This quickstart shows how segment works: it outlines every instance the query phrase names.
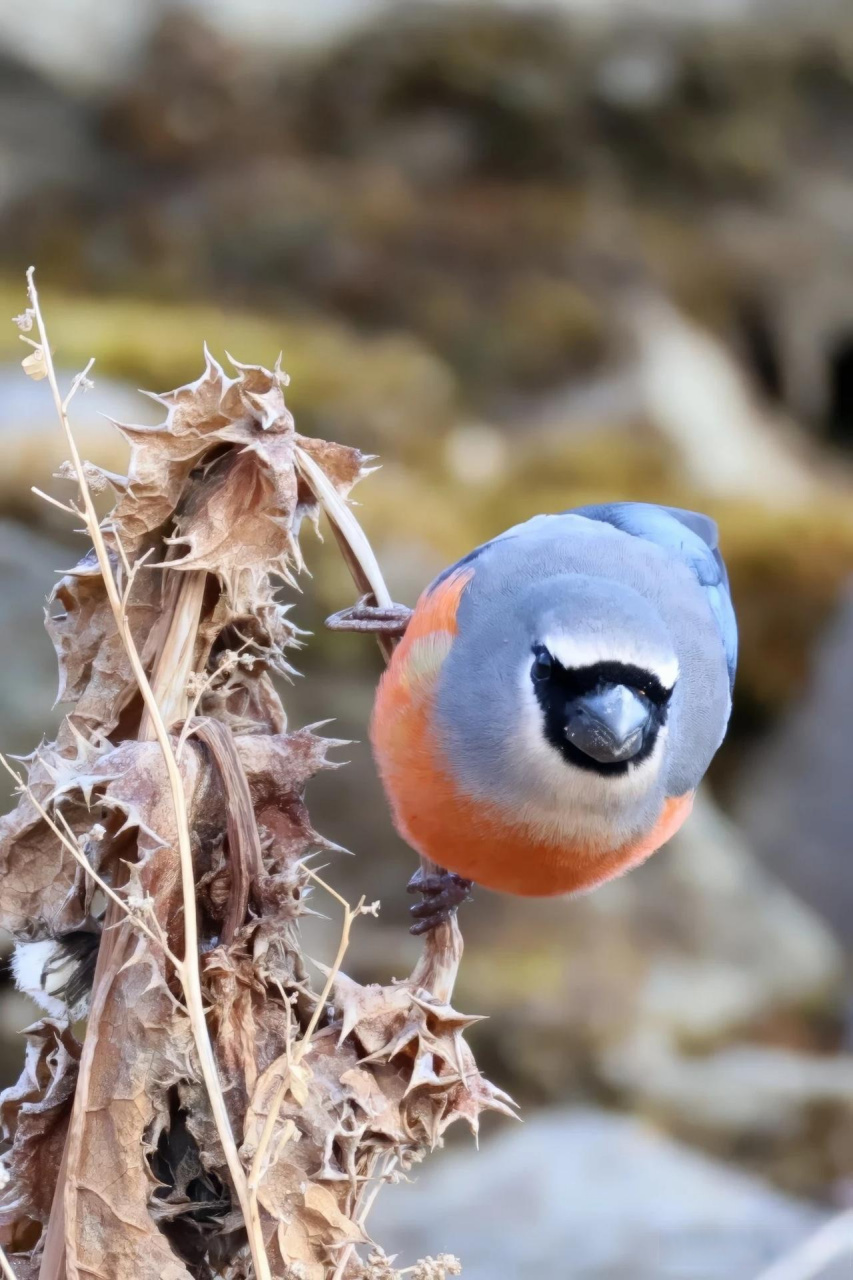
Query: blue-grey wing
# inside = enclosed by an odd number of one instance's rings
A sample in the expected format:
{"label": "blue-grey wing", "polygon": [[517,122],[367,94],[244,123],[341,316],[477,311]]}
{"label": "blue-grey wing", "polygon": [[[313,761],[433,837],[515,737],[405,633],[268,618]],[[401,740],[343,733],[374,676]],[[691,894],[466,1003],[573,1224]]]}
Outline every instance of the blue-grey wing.
{"label": "blue-grey wing", "polygon": [[731,599],[727,570],[719,549],[717,524],[709,517],[700,513],[652,504],[627,502],[580,507],[566,513],[608,524],[630,535],[646,539],[679,555],[690,567],[705,590],[724,645],[731,684],[733,689],[737,664],[738,644],[737,625]]}

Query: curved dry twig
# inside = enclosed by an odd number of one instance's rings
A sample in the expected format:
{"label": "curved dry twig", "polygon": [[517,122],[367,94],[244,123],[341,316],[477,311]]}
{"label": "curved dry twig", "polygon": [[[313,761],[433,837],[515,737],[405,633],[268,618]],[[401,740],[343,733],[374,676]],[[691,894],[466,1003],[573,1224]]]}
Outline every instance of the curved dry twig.
{"label": "curved dry twig", "polygon": [[[361,605],[371,595],[379,609],[392,612],[401,608],[394,604],[372,547],[351,509],[312,458],[297,446],[295,453],[297,467],[330,523],[343,556],[357,587],[362,593]],[[450,1002],[463,952],[462,936],[455,915],[425,935],[424,949],[411,977],[413,984],[430,992],[443,1001]],[[385,628],[376,632],[377,641],[386,661],[390,661],[399,639]],[[443,870],[423,855],[420,860],[424,874],[432,874]]]}

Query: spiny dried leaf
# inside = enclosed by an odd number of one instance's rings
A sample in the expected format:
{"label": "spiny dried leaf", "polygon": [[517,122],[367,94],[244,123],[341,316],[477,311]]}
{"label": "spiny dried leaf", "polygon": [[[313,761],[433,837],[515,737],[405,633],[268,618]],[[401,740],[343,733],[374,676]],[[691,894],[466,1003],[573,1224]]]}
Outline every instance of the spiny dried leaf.
{"label": "spiny dried leaf", "polygon": [[296,502],[296,484],[292,461],[292,439],[285,435],[269,434],[246,446],[240,453],[232,450],[210,465],[203,479],[194,488],[176,517],[176,535],[166,541],[176,546],[183,556],[172,564],[179,569],[203,569],[217,574],[230,594],[236,578],[245,571],[262,566],[291,582],[290,566],[298,561],[298,553],[291,528]]}
{"label": "spiny dried leaf", "polygon": [[294,1066],[292,1054],[283,1054],[259,1079],[247,1113],[243,1155],[251,1160],[283,1080],[289,1084],[280,1102],[267,1164],[258,1194],[266,1211],[279,1225],[278,1242],[290,1251],[289,1258],[317,1268],[343,1243],[363,1241],[364,1234],[353,1218],[354,1201],[361,1181],[369,1174],[375,1154],[407,1143],[397,1115],[403,1088],[389,1081],[397,1105],[388,1098],[372,1070],[359,1068],[354,1044],[338,1046],[333,1036],[325,1035],[314,1042],[306,1059]]}
{"label": "spiny dried leaf", "polygon": [[[295,673],[283,657],[285,649],[299,645],[299,636],[305,634],[287,617],[293,605],[283,603],[277,599],[277,591],[268,575],[250,569],[234,576],[229,594],[220,596],[211,614],[203,620],[199,632],[202,643],[199,666],[207,666],[212,645],[227,631],[230,651],[241,659],[231,670],[238,675],[257,669],[248,665],[252,659],[261,667],[288,677]],[[218,653],[215,664],[222,667],[224,654]]]}
{"label": "spiny dried leaf", "polygon": [[[242,1132],[250,1099],[256,1087],[258,1077],[282,1052],[286,1042],[288,1021],[284,1003],[265,987],[250,956],[239,946],[230,948],[220,947],[205,956],[204,969],[205,986],[212,1011],[211,1021],[215,1036],[218,1065],[235,1133]],[[193,1129],[204,1153],[210,1152],[214,1140],[210,1129],[204,1131]]]}
{"label": "spiny dried leaf", "polygon": [[342,972],[336,976],[333,989],[336,1008],[340,1017],[340,1039],[344,1040],[357,1030],[357,1039],[365,1056],[384,1051],[398,1036],[401,1028],[405,1023],[412,1005],[411,992],[402,984],[393,988],[386,988],[378,984],[360,985]]}
{"label": "spiny dried leaf", "polygon": [[[78,927],[86,916],[85,891],[78,873],[78,864],[45,822],[31,800],[24,794],[14,810],[0,818],[0,878],[4,887],[0,905],[0,925],[13,934],[37,938],[43,936],[48,927],[57,931]],[[35,797],[43,806],[56,785],[48,765],[48,760],[59,761],[59,752],[54,744],[39,751],[29,763],[29,785]],[[83,843],[97,820],[80,798],[63,806],[63,813],[73,833]]]}
{"label": "spiny dried leaf", "polygon": [[[370,474],[372,469],[365,465],[373,459],[357,450],[334,443],[302,436],[297,433],[294,438],[294,443],[311,457],[324,472],[341,497],[347,497],[356,483]],[[318,534],[320,512],[315,496],[300,474],[298,484],[298,499],[293,530],[298,534],[303,519],[309,519]]]}
{"label": "spiny dried leaf", "polygon": [[181,1080],[194,1077],[192,1036],[187,1016],[179,1011],[166,987],[160,965],[145,943],[138,940],[129,965],[114,975],[95,1029],[88,1030],[105,1046],[99,1053],[93,1045],[85,1109],[77,1109],[66,1195],[67,1234],[69,1261],[84,1276],[135,1277],[140,1280],[189,1280],[190,1273],[176,1257],[153,1218],[148,1205],[156,1184],[145,1154],[153,1137],[169,1122],[169,1090]]}
{"label": "spiny dried leaf", "polygon": [[[138,694],[128,658],[118,632],[94,551],[90,551],[53,589],[45,617],[46,628],[56,650],[59,669],[58,702],[74,702],[77,719],[107,735],[113,732],[127,706]],[[137,576],[128,604],[127,612],[134,640],[147,666],[156,650],[161,636],[157,624],[162,618],[163,601],[161,574],[144,568]]]}
{"label": "spiny dried leaf", "polygon": [[44,1223],[48,1221],[70,1115],[78,1069],[81,1047],[66,1024],[46,1018],[26,1029],[27,1047],[23,1071],[17,1083],[0,1094],[0,1122],[4,1142],[11,1145],[3,1161],[10,1178],[0,1197],[0,1227],[7,1229],[12,1237],[29,1221]]}
{"label": "spiny dried leaf", "polygon": [[[273,1106],[278,1108],[270,1151],[286,1146],[278,1159],[271,1158],[259,1191],[265,1211],[279,1223],[278,1246],[309,1269],[306,1274],[324,1275],[322,1267],[342,1244],[359,1240],[362,1232],[354,1218],[357,1190],[374,1171],[376,1159],[393,1153],[404,1168],[420,1157],[424,1148],[437,1145],[449,1125],[463,1118],[476,1133],[481,1112],[490,1109],[512,1114],[510,1099],[484,1081],[462,1036],[474,1020],[406,985],[363,987],[339,973],[333,986],[337,1021],[313,1044],[297,1079],[293,1068],[293,1045],[259,1077],[247,1114],[243,1155],[251,1159]],[[325,1210],[317,1222],[318,1205]]]}
{"label": "spiny dried leaf", "polygon": [[458,1119],[464,1119],[476,1135],[481,1111],[492,1109],[514,1117],[512,1100],[482,1078],[462,1033],[480,1019],[460,1014],[448,1004],[437,1001],[403,983],[391,987],[361,986],[341,973],[336,976],[334,987],[335,1007],[338,1012],[341,1039],[351,1038],[362,1048],[362,1064],[385,1064],[393,1069],[404,1083],[399,1105],[402,1129],[410,1142],[435,1146],[448,1127]]}
{"label": "spiny dried leaf", "polygon": [[314,725],[289,734],[254,735],[239,738],[236,745],[249,783],[253,805],[267,856],[267,869],[272,875],[285,870],[309,853],[321,850],[338,851],[338,847],[323,838],[312,828],[304,798],[305,788],[312,777],[321,769],[333,769],[340,766],[327,758],[331,748],[346,744],[341,740],[322,737],[313,732]]}
{"label": "spiny dried leaf", "polygon": [[[124,742],[117,749],[91,742],[66,720],[65,733],[76,754],[64,753],[57,744],[43,745],[31,760],[28,783],[36,800],[49,811],[54,802],[61,804],[62,816],[95,870],[110,873],[105,863],[119,851],[123,857],[133,859],[134,851],[122,837],[126,832],[135,832],[135,857],[143,861],[151,851],[176,842],[175,820],[162,752],[156,743]],[[87,895],[92,883],[26,794],[14,811],[0,819],[0,872],[4,887],[0,924],[12,933],[38,937],[41,926],[54,930],[78,927],[87,915]],[[198,753],[189,750],[184,756],[184,773],[192,794],[197,786],[200,807],[204,801],[207,822],[216,821],[215,782],[209,770],[200,770]],[[180,891],[177,863],[170,874],[174,907]],[[196,848],[202,846],[206,822],[196,823]]]}
{"label": "spiny dried leaf", "polygon": [[359,1263],[347,1272],[347,1280],[401,1280],[401,1276],[408,1276],[410,1280],[448,1280],[462,1274],[462,1265],[455,1256],[443,1253],[435,1257],[429,1256],[420,1260],[413,1266],[401,1271],[395,1266],[396,1259],[387,1255],[384,1250],[374,1245],[365,1261]]}
{"label": "spiny dried leaf", "polygon": [[[146,535],[162,527],[174,513],[177,519],[176,543],[184,549],[184,557],[171,565],[182,569],[203,568],[217,575],[231,593],[236,591],[235,576],[249,568],[290,578],[290,567],[301,563],[296,543],[298,494],[293,462],[294,424],[285,404],[281,372],[233,362],[238,376],[229,378],[207,350],[205,372],[194,383],[155,397],[167,410],[166,420],[157,427],[142,427],[115,423],[132,446],[126,491],[119,496],[113,519],[127,545],[135,549]],[[359,479],[363,460],[358,451],[322,442],[305,442],[323,453],[323,464],[343,494]],[[201,466],[193,484],[187,485],[193,471]]]}
{"label": "spiny dried leaf", "polygon": [[216,361],[205,351],[206,366],[202,375],[193,382],[174,391],[151,396],[166,408],[167,416],[162,424],[153,427],[114,423],[131,446],[126,492],[120,496],[113,514],[114,523],[120,528],[126,547],[134,550],[147,534],[162,527],[175,510],[192,469],[215,442],[215,431],[227,427],[229,419],[222,407],[223,398],[231,384]]}
{"label": "spiny dried leaf", "polygon": [[358,450],[335,443],[303,436],[297,433],[294,439],[295,444],[311,455],[315,462],[320,466],[341,496],[346,497],[354,486],[365,474],[365,463],[372,460]]}

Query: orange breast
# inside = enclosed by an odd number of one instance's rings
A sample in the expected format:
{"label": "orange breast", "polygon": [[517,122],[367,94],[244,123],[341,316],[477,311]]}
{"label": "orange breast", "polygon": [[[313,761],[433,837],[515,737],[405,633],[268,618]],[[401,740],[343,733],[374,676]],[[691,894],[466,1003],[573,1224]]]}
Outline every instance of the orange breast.
{"label": "orange breast", "polygon": [[684,822],[692,807],[693,793],[667,800],[653,828],[639,841],[605,853],[545,839],[533,829],[507,822],[506,814],[459,792],[433,733],[432,714],[437,678],[456,631],[456,611],[471,571],[456,574],[420,602],[411,623],[379,686],[371,727],[371,740],[397,828],[407,842],[434,862],[487,887],[524,896],[552,896],[592,888],[643,861],[673,835]]}

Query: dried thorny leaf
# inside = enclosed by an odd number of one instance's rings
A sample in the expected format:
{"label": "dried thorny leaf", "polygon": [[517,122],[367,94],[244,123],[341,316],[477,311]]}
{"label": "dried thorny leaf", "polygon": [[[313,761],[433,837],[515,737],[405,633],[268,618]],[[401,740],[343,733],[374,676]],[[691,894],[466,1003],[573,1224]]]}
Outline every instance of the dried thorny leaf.
{"label": "dried thorny leaf", "polygon": [[[95,871],[112,873],[117,856],[139,862],[163,845],[175,846],[176,830],[162,754],[155,743],[124,742],[114,749],[109,742],[91,743],[66,720],[63,737],[75,747],[74,755],[56,743],[42,746],[31,759],[28,787],[42,808],[60,805],[62,816]],[[0,924],[13,933],[38,937],[39,927],[49,932],[79,926],[86,917],[85,882],[76,861],[30,799],[25,795],[17,808],[0,820],[0,873],[5,881]],[[218,816],[209,791],[216,785],[209,770],[200,772],[197,752],[185,756],[185,774],[204,799],[206,821],[198,820],[194,826],[198,845],[203,846],[207,822]],[[171,869],[173,892],[177,893],[177,867]],[[200,847],[200,865],[207,851]]]}
{"label": "dried thorny leaf", "polygon": [[310,852],[322,850],[337,852],[339,847],[321,837],[311,826],[303,795],[308,783],[320,770],[338,768],[338,764],[328,759],[328,752],[335,747],[347,745],[346,741],[319,736],[308,726],[291,734],[247,735],[238,740],[238,749],[249,784],[258,824],[267,846],[267,869],[271,874],[291,867]]}
{"label": "dried thorny leaf", "polygon": [[[4,891],[0,900],[0,925],[11,933],[28,938],[39,938],[49,932],[78,927],[86,916],[84,896],[78,877],[78,864],[47,824],[30,798],[25,795],[14,810],[0,819],[0,873]],[[63,759],[54,745],[44,748],[30,760],[29,785],[34,796],[42,804],[47,803],[56,785],[55,774],[51,774],[51,761],[58,763]],[[82,843],[95,824],[96,818],[81,798],[64,805],[64,815],[74,835]]]}
{"label": "dried thorny leaf", "polygon": [[84,1276],[132,1277],[142,1280],[189,1280],[189,1272],[175,1255],[155,1221],[149,1206],[157,1185],[146,1155],[170,1122],[169,1094],[179,1081],[196,1077],[189,1019],[177,1009],[158,962],[145,942],[132,940],[132,930],[124,926],[130,937],[120,955],[124,965],[112,973],[93,1027],[102,1050],[91,1057],[86,1110],[72,1135],[65,1197],[69,1262]]}
{"label": "dried thorny leaf", "polygon": [[3,1141],[10,1145],[3,1161],[9,1179],[0,1196],[0,1233],[10,1242],[23,1233],[29,1222],[47,1223],[63,1151],[79,1064],[80,1046],[67,1026],[53,1019],[46,1018],[26,1029],[27,1047],[24,1068],[18,1083],[6,1090],[0,1099],[0,1123]]}
{"label": "dried thorny leaf", "polygon": [[[165,421],[155,428],[116,424],[131,446],[127,491],[118,500],[113,517],[128,546],[136,550],[146,535],[162,527],[171,516],[176,515],[176,530],[167,540],[180,546],[184,556],[172,564],[182,569],[206,569],[221,578],[231,597],[237,594],[236,576],[247,569],[275,574],[289,581],[292,564],[299,564],[296,478],[293,464],[294,424],[285,404],[281,376],[275,371],[234,362],[236,377],[230,378],[207,351],[205,371],[197,381],[155,398],[167,409]],[[363,458],[357,451],[337,445],[307,441],[323,454],[328,473],[342,493],[346,494],[360,476]]]}
{"label": "dried thorny leaf", "polygon": [[[242,949],[219,947],[206,957],[204,971],[212,1012],[212,1023],[216,1031],[217,1058],[221,1077],[226,1088],[226,1098],[235,1131],[239,1134],[244,1127],[247,1107],[259,1074],[281,1054],[287,1038],[287,1016],[283,1002],[269,999],[269,993],[260,978],[250,956]],[[205,1106],[190,1108],[190,1128],[197,1138],[206,1158],[216,1147],[211,1120]]]}
{"label": "dried thorny leaf", "polygon": [[481,1112],[493,1109],[513,1118],[513,1101],[483,1078],[464,1039],[464,1031],[480,1019],[460,1014],[449,1005],[438,1001],[402,982],[391,987],[361,986],[341,973],[335,979],[334,990],[341,1040],[352,1038],[362,1051],[361,1063],[390,1066],[403,1085],[399,1105],[401,1130],[410,1144],[435,1147],[448,1127],[458,1120],[465,1120],[476,1135]]}

